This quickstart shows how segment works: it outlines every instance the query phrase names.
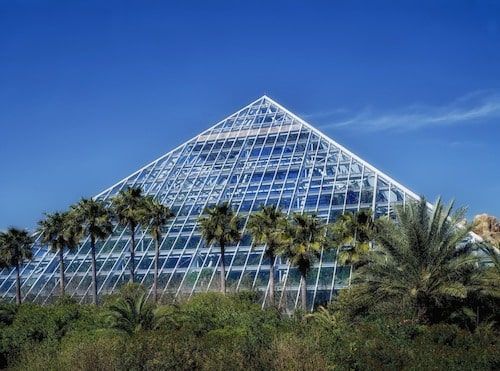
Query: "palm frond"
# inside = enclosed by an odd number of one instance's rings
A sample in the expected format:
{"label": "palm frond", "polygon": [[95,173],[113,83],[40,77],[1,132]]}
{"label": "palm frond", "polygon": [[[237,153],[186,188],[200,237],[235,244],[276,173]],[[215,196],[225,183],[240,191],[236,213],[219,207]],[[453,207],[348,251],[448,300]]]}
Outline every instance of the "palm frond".
{"label": "palm frond", "polygon": [[479,268],[477,257],[472,254],[474,248],[466,239],[470,226],[455,223],[462,220],[463,210],[453,211],[453,202],[445,207],[438,198],[432,211],[423,197],[420,201],[396,208],[396,223],[386,220],[376,221],[376,249],[368,253],[368,261],[355,276],[354,285],[362,285],[367,288],[366,295],[371,295],[387,302],[392,301],[396,307],[403,303],[415,309],[421,321],[430,321],[434,316],[439,317],[441,313],[440,308],[450,302],[464,301],[474,289],[474,280]]}

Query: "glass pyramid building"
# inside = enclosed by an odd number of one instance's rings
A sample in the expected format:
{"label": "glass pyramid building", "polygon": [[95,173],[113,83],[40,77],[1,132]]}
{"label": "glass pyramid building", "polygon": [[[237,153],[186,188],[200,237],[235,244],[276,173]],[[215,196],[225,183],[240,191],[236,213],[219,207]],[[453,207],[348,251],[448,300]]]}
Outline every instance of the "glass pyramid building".
{"label": "glass pyramid building", "polygon": [[[163,298],[186,297],[198,292],[218,289],[217,269],[219,256],[218,250],[204,244],[197,229],[196,220],[206,206],[228,200],[244,218],[262,205],[277,204],[286,212],[315,212],[329,223],[345,212],[372,208],[374,216],[393,215],[394,206],[419,197],[268,97],[263,96],[215,125],[102,192],[95,197],[108,201],[122,189],[129,186],[138,186],[173,209],[176,216],[166,229],[161,246],[159,284]],[[260,291],[264,304],[268,290],[269,266],[263,254],[263,248],[251,248],[251,237],[245,233],[240,243],[226,249],[227,285],[230,290],[254,289]],[[116,227],[112,236],[104,242],[99,242],[97,258],[99,294],[110,293],[129,279],[129,260],[128,245],[131,239],[126,230]],[[58,295],[58,259],[49,249],[35,241],[33,261],[22,268],[23,294],[30,301],[45,302]],[[330,301],[338,290],[346,286],[350,267],[338,265],[334,251],[324,251],[308,278],[307,287],[308,303],[309,307]],[[66,292],[84,301],[91,300],[91,263],[88,241],[83,241],[78,251],[66,254]],[[291,309],[297,306],[299,297],[299,273],[282,259],[276,266],[276,297],[282,305]],[[146,231],[139,231],[136,257],[136,279],[147,287],[152,287],[154,244]],[[15,296],[14,272],[3,269],[0,275],[0,296],[6,298]]]}

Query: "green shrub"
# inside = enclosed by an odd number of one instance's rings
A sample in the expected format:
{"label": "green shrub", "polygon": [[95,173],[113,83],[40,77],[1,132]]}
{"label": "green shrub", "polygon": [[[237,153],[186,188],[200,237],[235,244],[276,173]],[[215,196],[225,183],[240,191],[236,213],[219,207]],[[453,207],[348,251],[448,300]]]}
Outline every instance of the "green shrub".
{"label": "green shrub", "polygon": [[32,371],[47,370],[51,371],[62,370],[58,362],[58,351],[59,353],[58,343],[51,341],[44,341],[42,342],[27,344],[22,350],[19,355],[19,357],[14,364],[12,364],[10,368],[22,371]]}
{"label": "green shrub", "polygon": [[111,330],[96,330],[94,331],[76,332],[63,339],[58,357],[58,363],[61,369],[69,370],[90,371],[123,370],[124,362],[123,356],[126,350],[126,339],[120,334]]}
{"label": "green shrub", "polygon": [[5,302],[0,301],[0,329],[6,326],[11,325],[14,319],[15,315],[17,311],[17,307],[18,306],[13,303]]}
{"label": "green shrub", "polygon": [[271,351],[266,354],[271,359],[271,365],[272,369],[279,370],[325,370],[330,368],[327,361],[323,355],[316,341],[310,337],[306,338],[287,333],[276,338],[272,345]]}
{"label": "green shrub", "polygon": [[77,319],[79,315],[79,306],[75,304],[67,304],[43,306],[27,303],[20,306],[11,325],[3,329],[1,337],[0,350],[7,360],[11,362],[19,357],[22,349],[28,349],[40,342],[44,341],[57,343],[67,332],[71,323]]}
{"label": "green shrub", "polygon": [[201,350],[200,345],[191,334],[175,332],[150,331],[136,334],[127,341],[125,353],[121,356],[123,363],[123,369],[132,370],[191,370],[200,368],[200,358],[199,353]]}
{"label": "green shrub", "polygon": [[154,312],[156,326],[138,329],[128,333],[111,329],[105,319],[109,312],[108,306],[124,298],[139,297],[144,291],[138,286],[127,285],[121,292],[110,297],[102,307],[80,305],[66,298],[48,306],[25,304],[18,307],[8,307],[8,316],[0,328],[1,368],[29,370],[163,370],[167,369],[186,370],[317,370],[322,369],[349,370],[424,370],[439,369],[462,370],[500,369],[498,328],[493,324],[482,324],[473,332],[452,323],[441,323],[433,325],[418,325],[404,313],[384,313],[383,305],[363,313],[355,313],[346,307],[351,294],[343,295],[337,304],[309,315],[299,312],[292,316],[284,316],[274,309],[262,310],[255,293],[248,292],[224,296],[216,292],[196,295],[182,303],[158,306]]}

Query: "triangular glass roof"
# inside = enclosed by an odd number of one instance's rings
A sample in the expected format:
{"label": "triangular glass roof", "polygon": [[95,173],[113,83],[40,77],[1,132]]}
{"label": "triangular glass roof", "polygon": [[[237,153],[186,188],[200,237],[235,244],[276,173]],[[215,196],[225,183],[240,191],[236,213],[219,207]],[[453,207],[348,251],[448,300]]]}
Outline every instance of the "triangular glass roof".
{"label": "triangular glass roof", "polygon": [[[160,265],[160,287],[164,297],[189,296],[196,292],[217,289],[218,280],[214,278],[219,257],[218,251],[204,244],[197,229],[196,220],[206,206],[228,200],[243,217],[263,205],[276,204],[287,212],[315,212],[329,223],[346,211],[372,209],[376,217],[393,214],[395,205],[418,199],[418,196],[310,125],[267,96],[263,96],[186,142],[100,193],[97,198],[108,201],[122,189],[131,186],[139,186],[148,194],[153,195],[175,211],[176,216],[165,232],[161,246]],[[268,289],[269,266],[261,248],[251,249],[249,236],[245,233],[240,243],[227,249],[226,259],[228,287],[233,290],[256,289],[262,291],[264,304]],[[98,247],[99,293],[109,293],[128,280],[128,273],[130,236],[121,227],[116,227],[113,235]],[[35,247],[35,259],[22,270],[24,294],[35,301],[46,302],[57,292],[57,258],[38,242]],[[338,264],[334,251],[325,251],[311,273],[307,285],[308,303],[311,307],[329,301],[348,281],[349,268]],[[76,253],[68,253],[66,257],[67,292],[83,300],[90,298],[91,274],[89,244],[86,240]],[[279,261],[276,271],[277,295],[282,305],[292,308],[297,305],[299,290],[299,273],[285,261]],[[140,231],[136,255],[137,277],[145,286],[150,287],[152,282],[154,244],[146,231]],[[0,294],[5,297],[14,295],[13,273],[3,270],[0,276]]]}

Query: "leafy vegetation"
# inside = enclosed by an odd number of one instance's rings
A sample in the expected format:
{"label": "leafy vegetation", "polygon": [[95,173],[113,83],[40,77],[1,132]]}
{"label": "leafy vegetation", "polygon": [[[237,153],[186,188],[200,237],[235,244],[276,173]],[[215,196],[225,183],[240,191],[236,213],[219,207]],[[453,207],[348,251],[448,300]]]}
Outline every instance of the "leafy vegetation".
{"label": "leafy vegetation", "polygon": [[[159,306],[154,285],[153,300],[149,301],[147,289],[133,282],[122,286],[119,292],[103,297],[100,305],[83,305],[63,295],[51,305],[0,303],[0,368],[31,370],[165,370],[169,369],[190,370],[256,369],[261,370],[369,370],[378,369],[431,370],[440,369],[463,370],[495,370],[500,368],[499,336],[500,260],[498,247],[474,243],[467,239],[470,227],[462,222],[462,213],[437,201],[431,213],[425,200],[396,209],[396,221],[383,218],[373,221],[369,213],[346,214],[329,227],[313,214],[294,214],[289,220],[276,207],[265,207],[252,215],[246,228],[253,238],[253,245],[264,245],[272,267],[277,256],[282,255],[301,273],[301,311],[285,312],[273,305],[261,310],[261,294],[256,292],[240,292],[225,294],[224,248],[239,241],[241,234],[240,220],[228,203],[209,208],[200,219],[200,227],[207,244],[217,244],[221,249],[221,293],[202,293]],[[63,250],[73,245],[77,235],[103,239],[109,232],[109,215],[103,205],[80,204],[70,213],[51,214],[40,226],[42,237],[59,255],[63,265]],[[326,249],[337,250],[340,261],[356,265],[350,288],[342,291],[328,306],[306,314],[306,278],[318,255]],[[162,231],[173,214],[168,208],[146,197],[135,195],[134,201],[119,201],[122,227],[147,229],[155,241],[157,260]],[[0,254],[3,264],[13,267],[30,258],[28,233],[21,233],[26,239],[9,239],[6,232],[0,235]],[[96,207],[92,212],[83,212],[83,206]],[[271,276],[269,285],[274,292]]]}
{"label": "leafy vegetation", "polygon": [[396,312],[409,307],[412,311],[410,318],[418,323],[437,323],[450,316],[454,316],[464,300],[468,298],[473,289],[472,279],[478,270],[478,257],[472,254],[473,243],[465,242],[471,227],[463,225],[457,229],[458,222],[463,220],[463,214],[460,210],[456,213],[452,213],[452,204],[446,207],[438,199],[431,214],[423,198],[420,202],[397,209],[397,224],[385,218],[377,220],[376,247],[367,258],[367,262],[358,272],[357,283],[354,287],[357,291],[356,299],[368,308],[372,309],[380,305],[393,307]]}
{"label": "leafy vegetation", "polygon": [[472,330],[451,323],[421,324],[405,321],[404,315],[396,316],[382,314],[358,317],[356,321],[350,320],[349,314],[333,307],[322,309],[310,315],[283,315],[274,308],[262,309],[255,301],[256,295],[247,292],[235,294],[207,293],[197,295],[185,302],[158,306],[144,301],[144,291],[137,287],[125,287],[120,294],[105,299],[102,306],[79,305],[67,300],[46,306],[23,303],[10,318],[1,325],[0,338],[0,356],[3,367],[26,370],[48,369],[95,370],[164,370],[171,369],[188,370],[257,369],[283,370],[352,369],[362,370],[383,369],[419,369],[485,370],[497,369],[500,364],[498,330],[495,326],[483,324]]}

